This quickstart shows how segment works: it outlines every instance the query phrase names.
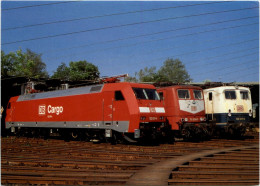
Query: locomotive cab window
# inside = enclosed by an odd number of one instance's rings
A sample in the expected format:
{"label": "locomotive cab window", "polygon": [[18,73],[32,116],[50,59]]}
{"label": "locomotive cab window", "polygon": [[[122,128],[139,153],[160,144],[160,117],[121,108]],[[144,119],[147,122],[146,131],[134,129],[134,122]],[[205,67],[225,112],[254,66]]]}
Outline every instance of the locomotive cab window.
{"label": "locomotive cab window", "polygon": [[249,97],[248,91],[240,91],[241,100],[242,99],[246,100],[250,98]]}
{"label": "locomotive cab window", "polygon": [[194,98],[197,99],[203,99],[201,90],[193,90]]}
{"label": "locomotive cab window", "polygon": [[134,93],[137,99],[155,100],[159,100],[159,96],[155,89],[149,89],[137,88],[133,88]]}
{"label": "locomotive cab window", "polygon": [[159,96],[155,89],[144,89],[147,96],[149,100],[159,100]]}
{"label": "locomotive cab window", "polygon": [[236,99],[236,95],[235,91],[231,90],[227,90],[229,91],[225,91],[225,98],[228,99]]}
{"label": "locomotive cab window", "polygon": [[190,97],[189,90],[185,90],[182,89],[178,90],[178,95],[179,99],[189,99]]}
{"label": "locomotive cab window", "polygon": [[121,91],[115,91],[115,99],[116,101],[125,100],[123,95]]}

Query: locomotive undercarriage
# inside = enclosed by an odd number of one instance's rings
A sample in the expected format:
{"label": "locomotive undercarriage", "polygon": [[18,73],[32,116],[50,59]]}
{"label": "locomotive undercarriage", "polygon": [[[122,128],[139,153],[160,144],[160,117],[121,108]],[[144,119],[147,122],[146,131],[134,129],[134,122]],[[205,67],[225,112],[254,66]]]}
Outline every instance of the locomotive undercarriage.
{"label": "locomotive undercarriage", "polygon": [[216,126],[214,132],[215,130],[215,136],[223,138],[233,138],[235,139],[240,138],[244,136],[247,130],[249,130],[254,127],[253,126],[252,124],[244,122],[236,123],[238,122],[229,122],[221,126]]}
{"label": "locomotive undercarriage", "polygon": [[180,126],[179,134],[177,134],[175,135],[181,137],[186,141],[199,141],[208,140],[212,137],[212,133],[213,129],[210,124],[204,123],[182,123],[182,124],[178,126]]}
{"label": "locomotive undercarriage", "polygon": [[121,139],[119,133],[111,130],[111,135],[109,138],[105,135],[106,131],[105,129],[83,129],[63,128],[45,128],[25,127],[12,127],[11,126],[9,135],[13,134],[17,136],[34,137],[39,138],[37,137],[41,137],[45,139],[56,137],[62,138],[65,141],[75,140],[80,141],[104,142],[117,143],[122,140]]}
{"label": "locomotive undercarriage", "polygon": [[140,123],[140,136],[142,140],[159,143],[173,143],[174,141],[174,137],[173,132],[170,125],[166,123],[155,122],[152,122],[148,123]]}
{"label": "locomotive undercarriage", "polygon": [[57,137],[61,138],[66,141],[74,140],[83,141],[91,141],[97,143],[104,142],[108,142],[112,144],[121,143],[136,143],[141,141],[161,143],[174,143],[174,138],[171,132],[170,126],[163,123],[140,123],[140,129],[137,129],[135,133],[124,133],[115,131],[111,129],[89,129],[77,128],[79,129],[71,128],[57,128],[23,127],[10,127],[10,134],[13,134],[17,136],[34,137],[38,138],[39,137],[46,139],[50,138]]}

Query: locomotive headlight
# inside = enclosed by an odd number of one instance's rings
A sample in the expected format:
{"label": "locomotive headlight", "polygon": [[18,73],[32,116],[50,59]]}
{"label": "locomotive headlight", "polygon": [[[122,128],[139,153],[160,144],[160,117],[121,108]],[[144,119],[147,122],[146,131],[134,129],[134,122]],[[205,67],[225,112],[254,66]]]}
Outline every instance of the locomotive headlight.
{"label": "locomotive headlight", "polygon": [[231,117],[231,109],[229,109],[229,111],[228,116]]}
{"label": "locomotive headlight", "polygon": [[250,108],[249,112],[249,116],[252,117],[252,110]]}
{"label": "locomotive headlight", "polygon": [[188,120],[188,118],[185,118],[186,123]]}
{"label": "locomotive headlight", "polygon": [[201,121],[205,121],[205,117],[201,117],[200,120]]}

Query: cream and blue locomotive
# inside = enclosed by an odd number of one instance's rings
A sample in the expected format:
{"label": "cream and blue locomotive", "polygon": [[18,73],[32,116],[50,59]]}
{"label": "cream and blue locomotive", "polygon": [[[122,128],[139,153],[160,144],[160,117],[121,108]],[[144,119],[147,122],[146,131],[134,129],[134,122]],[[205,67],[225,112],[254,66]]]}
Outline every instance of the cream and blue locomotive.
{"label": "cream and blue locomotive", "polygon": [[205,89],[202,91],[204,92],[205,104],[206,117],[209,122],[213,124],[218,132],[227,134],[231,136],[243,136],[245,132],[247,127],[249,126],[250,120],[252,116],[252,105],[250,89],[245,87],[235,86],[220,86],[222,87],[217,87]]}

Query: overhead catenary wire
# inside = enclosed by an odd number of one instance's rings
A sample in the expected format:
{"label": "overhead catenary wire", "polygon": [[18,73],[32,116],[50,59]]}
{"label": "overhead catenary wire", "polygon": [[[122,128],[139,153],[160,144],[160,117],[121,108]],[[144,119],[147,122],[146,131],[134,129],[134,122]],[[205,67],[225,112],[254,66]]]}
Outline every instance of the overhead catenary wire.
{"label": "overhead catenary wire", "polygon": [[242,71],[254,69],[259,69],[254,66],[251,67],[247,67],[245,70],[245,68],[238,70],[233,71],[235,70],[233,70],[229,72],[221,73],[217,75],[219,76],[230,76],[230,74],[237,73]]}
{"label": "overhead catenary wire", "polygon": [[90,29],[78,31],[65,33],[52,35],[45,36],[33,38],[21,40],[8,42],[6,43],[2,43],[2,45],[6,45],[18,43],[30,41],[57,37],[63,36],[67,36],[69,35],[82,33],[87,32],[103,30],[108,29],[123,27],[136,25],[140,24],[144,24],[157,22],[170,20],[184,18],[199,16],[207,15],[211,15],[215,14],[231,12],[240,11],[257,8],[259,7],[250,7],[248,8],[244,8],[228,10],[211,12],[203,13],[199,14],[195,14],[183,16],[172,17],[161,19],[153,20],[149,21],[145,21],[132,23],[117,25],[105,27]]}
{"label": "overhead catenary wire", "polygon": [[242,75],[240,72],[238,76],[234,76],[231,78],[234,78],[235,82],[238,82],[236,81],[246,77],[251,76],[256,76],[254,75],[258,74],[257,78],[259,82],[259,70],[258,72],[254,72],[250,71],[252,72],[245,74],[242,73]]}
{"label": "overhead catenary wire", "polygon": [[[240,75],[236,76],[232,76],[232,77],[233,80],[231,81],[235,82],[239,79],[247,77],[244,75],[248,75],[249,74],[248,72],[245,74],[241,73],[244,72],[246,71],[244,70],[248,71],[246,70],[250,70],[250,75],[260,74],[258,73],[260,72],[251,72],[256,69],[258,70],[259,69],[254,66],[251,67],[249,67],[245,69],[245,68],[239,70],[235,70],[234,72],[234,70],[223,73],[220,73],[216,75],[213,76],[216,77],[222,77],[220,78],[228,76],[231,77],[230,74],[233,74],[236,73]],[[209,76],[207,75],[203,77],[200,78],[205,79],[213,79]],[[226,82],[228,82],[227,80]]]}
{"label": "overhead catenary wire", "polygon": [[[144,41],[139,42],[131,44],[123,45],[115,47],[112,47],[95,50],[89,51],[89,52],[93,53],[97,52],[101,52],[107,50],[122,48],[128,47],[135,46],[142,44],[145,44],[153,42],[160,41],[177,38],[191,36],[205,33],[218,31],[227,29],[231,29],[240,27],[245,26],[249,26],[254,25],[259,23],[251,23],[249,24],[239,25],[228,27],[221,28],[217,29],[208,30],[206,31],[196,32],[187,34],[183,34],[175,36],[161,38],[152,40]],[[66,57],[76,55],[84,52],[80,52],[80,53],[67,54],[62,56],[59,56],[59,58],[62,57]],[[253,32],[248,32],[250,33],[246,33],[238,34],[238,36],[244,35],[252,33]],[[157,52],[161,50],[165,51],[165,49],[162,49],[158,50],[157,48],[156,52]],[[170,47],[169,49],[176,48],[175,45],[174,47]],[[152,53],[155,51],[150,51],[148,54]],[[52,58],[47,58],[50,59],[54,59]],[[143,53],[143,54],[147,54],[147,53]],[[253,33],[256,32],[255,30]],[[208,40],[211,41],[213,40]],[[86,52],[85,50],[84,53]],[[130,57],[132,56],[127,56]],[[179,46],[178,47],[179,49]]]}
{"label": "overhead catenary wire", "polygon": [[81,0],[76,0],[78,1],[65,1],[61,2],[49,3],[44,4],[32,5],[17,7],[15,7],[2,9],[2,11],[16,10],[19,9],[30,8],[43,6],[54,5],[68,3],[80,1]]}
{"label": "overhead catenary wire", "polygon": [[83,20],[99,18],[106,17],[122,15],[147,12],[164,10],[171,9],[188,7],[204,5],[214,4],[218,3],[222,3],[231,2],[229,1],[221,2],[221,1],[219,2],[211,2],[205,3],[191,4],[178,6],[166,7],[149,9],[133,11],[123,12],[115,13],[100,15],[84,17],[78,18],[61,20],[48,22],[33,24],[29,25],[17,26],[18,27],[3,28],[2,31],[4,31],[18,29],[26,28],[31,27],[40,26],[53,24],[70,22]]}
{"label": "overhead catenary wire", "polygon": [[[201,61],[204,60],[205,62],[205,64],[202,63],[202,64],[206,66],[209,65],[213,64],[216,62],[214,61],[209,63],[209,62],[205,60],[210,60],[221,57],[232,54],[239,53],[250,50],[257,49],[260,47],[256,46],[258,47],[247,48],[247,50],[243,49],[244,50],[238,50],[226,53],[223,53],[219,55],[209,57],[201,59],[196,61],[192,61],[192,63],[185,63],[189,65],[190,66],[187,66],[187,69],[192,68],[192,69],[197,67],[194,67],[194,65],[199,66],[195,63],[199,63],[201,64]],[[242,57],[240,56],[238,57],[234,57],[226,59],[224,60],[231,60],[236,59]]]}
{"label": "overhead catenary wire", "polygon": [[[202,52],[213,50],[220,48],[232,46],[244,44],[249,42],[256,41],[259,39],[257,38],[253,38],[255,39],[246,40],[238,42],[232,43],[227,44],[218,46],[205,49],[193,51],[185,52],[186,53],[177,54],[170,56],[167,57],[169,58],[178,56],[189,55]],[[149,60],[150,65],[152,61],[164,60],[167,58],[163,57],[159,57],[161,58],[157,58],[155,59]],[[143,61],[134,63],[131,64],[146,64],[149,62]]]}
{"label": "overhead catenary wire", "polygon": [[[256,42],[252,43],[252,45],[251,45],[247,42],[246,42],[242,44],[241,43],[236,45],[244,45],[243,47],[241,46],[241,48],[246,48],[242,50],[235,50],[237,51],[231,50],[236,48],[234,47],[229,47],[230,45],[227,47],[223,46],[223,50],[221,47],[220,50],[216,50],[221,52],[216,52],[214,53],[214,51],[208,53],[215,55],[214,54],[220,54],[222,55],[214,56],[210,55],[207,59],[213,59],[220,56],[233,54],[238,53],[238,54],[234,55],[237,57],[228,58],[228,59],[226,58],[223,60],[227,61],[231,60],[237,58],[235,59],[241,58],[242,51],[244,54],[247,50],[251,52],[252,52],[253,49],[257,49],[259,47],[253,47],[251,46],[255,46]],[[199,68],[200,65],[201,67],[203,63],[204,65],[204,61],[200,59],[196,61],[190,60],[188,64],[194,65],[196,63],[197,65],[198,66],[194,68]],[[116,42],[117,39],[113,39],[115,40],[103,41],[95,43],[87,44],[88,46],[92,46],[96,44],[101,44],[106,42],[107,43],[112,42]],[[173,38],[190,36],[196,33],[191,33],[189,34],[179,35],[176,37],[177,36],[172,36],[175,37]],[[190,51],[183,50],[186,52],[185,55],[190,55],[186,53],[188,52],[192,52],[194,55],[194,51],[191,51],[191,50],[197,49],[195,48],[199,49],[198,47],[194,47],[192,48],[188,48]],[[139,37],[145,37],[144,35],[150,36],[151,35],[155,35],[156,32],[152,33],[150,33],[139,35]],[[208,47],[206,44],[200,51],[200,52],[207,51],[208,51]],[[200,33],[207,32],[213,32],[213,30],[205,29],[207,31],[203,31],[204,29],[203,30],[199,28],[200,30],[199,34]],[[252,17],[244,18],[240,18],[243,20],[259,17],[257,16],[250,16]],[[207,61],[205,65],[205,66],[208,65],[214,64],[212,63]],[[126,38],[122,38],[124,37],[120,38],[119,37],[118,41],[122,40],[126,40]],[[221,60],[217,61],[218,60],[214,60],[215,62],[213,63],[218,63],[222,62]],[[109,50],[107,49],[112,49],[112,47],[111,48],[105,48],[104,50],[102,49],[99,51]],[[237,62],[233,64],[237,66],[235,67],[238,68],[238,64],[241,64]],[[169,53],[167,52],[164,59],[166,59],[167,58]],[[138,38],[135,36],[129,36],[131,37],[126,37],[130,39],[135,37]],[[108,62],[112,64],[112,63],[110,56]],[[237,32],[233,32],[233,33],[237,33],[241,31],[242,31],[242,28],[241,30],[237,30]],[[166,50],[164,49],[158,48],[159,50],[164,51]],[[227,53],[222,53],[222,52],[226,52],[228,51],[232,51]],[[150,56],[153,58],[152,60],[156,58],[154,56]],[[258,24],[256,23],[251,23],[251,25]],[[175,53],[179,53],[181,52],[172,51]],[[232,14],[227,14],[226,18],[227,17]],[[235,25],[236,28],[239,28],[238,25]],[[198,41],[203,43],[202,39]],[[82,46],[75,46],[76,49],[77,48]],[[256,40],[252,40],[248,42],[252,42]],[[199,71],[203,72],[203,68]],[[213,46],[214,46],[218,43],[216,43],[215,42]],[[159,31],[166,33],[166,31]],[[227,68],[222,69],[224,70],[229,69]],[[222,34],[223,33],[219,34],[217,34],[221,36]],[[253,34],[248,35],[251,36],[253,36]],[[159,41],[164,38],[162,38],[157,41]],[[149,42],[151,41],[143,40],[145,41]],[[232,36],[235,34],[230,35],[230,34],[228,35]],[[219,37],[216,40],[216,42],[217,42]],[[242,40],[242,37],[240,37],[237,39],[241,38]],[[98,61],[95,61],[95,63],[97,62],[98,64]],[[70,48],[74,48],[75,47],[70,47]],[[113,47],[114,48],[119,48],[117,47]],[[223,65],[224,67],[227,65]],[[228,29],[230,28],[225,27]],[[135,62],[134,60],[131,61]],[[227,22],[227,21],[228,20],[224,21]],[[219,27],[216,28],[219,29]],[[160,33],[158,32],[157,32],[158,34]],[[171,43],[170,47],[172,45]],[[235,45],[231,45],[234,46],[236,46]],[[256,54],[258,53],[256,52],[255,52]],[[163,54],[162,56],[165,54],[161,53]],[[147,62],[149,61],[147,60],[146,60]],[[186,25],[189,26],[191,25]],[[224,29],[226,28],[221,28]],[[247,43],[249,44],[244,44]],[[118,46],[121,47],[123,46]],[[129,61],[128,63],[130,64]],[[243,64],[245,63],[244,61]],[[231,64],[226,64],[229,65]],[[245,13],[244,15],[246,15]],[[193,23],[195,23],[194,21]],[[152,24],[151,26],[153,26]],[[198,26],[197,24],[196,26]],[[243,26],[245,26],[244,24]],[[249,24],[248,26],[250,26]],[[194,28],[196,28],[195,26]],[[254,26],[253,28],[255,28]],[[210,35],[212,35],[211,33]],[[148,37],[147,39],[149,39]],[[188,45],[186,46],[188,47]],[[144,52],[146,52],[145,50]],[[127,55],[129,55],[128,53]],[[138,63],[140,63],[139,61]],[[230,68],[232,67],[228,67]],[[223,16],[224,18],[224,15]],[[249,48],[250,47],[252,48]],[[142,53],[143,55],[143,52]],[[45,57],[45,54],[44,55]],[[241,56],[238,56],[239,55]],[[150,66],[150,63],[149,64]],[[186,66],[186,63],[185,64]]]}
{"label": "overhead catenary wire", "polygon": [[[219,24],[231,22],[244,20],[249,19],[256,18],[259,16],[249,16],[251,17],[246,17],[235,19],[226,20],[222,21],[213,22],[205,24],[194,25],[192,26],[184,27],[173,29],[150,33],[138,35],[122,38],[98,42],[82,45],[70,47],[62,48],[56,50],[52,50],[44,51],[45,52],[51,53],[55,53],[58,51],[63,51],[67,49],[71,49],[87,47],[97,45],[109,43],[121,41],[132,39],[141,38],[139,37],[144,37],[161,34],[165,33],[178,31],[185,30],[189,29],[202,27],[207,26]],[[223,30],[228,29],[240,27],[246,26],[250,26],[251,24],[246,24],[244,25],[239,25],[223,28],[212,30],[213,31]],[[207,32],[212,32],[210,31],[204,31]],[[258,23],[254,23],[252,24],[257,24]]]}
{"label": "overhead catenary wire", "polygon": [[[226,46],[230,46],[243,44],[249,42],[257,40],[258,39],[254,39],[252,40],[248,40],[236,43],[232,43],[227,45],[225,45],[209,48],[209,50],[211,50],[221,48]],[[183,54],[178,54],[175,56],[180,56],[193,54],[195,53],[202,52],[199,50],[197,51],[181,53]],[[244,33],[236,35],[232,35],[234,36],[238,36],[250,34],[258,31],[253,31],[255,32]],[[166,59],[163,57],[162,58],[158,58],[154,60],[153,59],[148,62],[154,61],[161,60],[162,60]],[[176,46],[165,49],[161,49],[160,51],[165,51],[173,48],[177,48],[175,47]],[[203,44],[205,44],[205,42],[210,42],[215,39],[211,39],[209,40],[203,41]],[[139,63],[147,63],[145,62],[136,62]],[[123,46],[119,47],[116,48],[122,48]],[[183,46],[181,46],[176,47],[179,48]],[[128,58],[131,58],[131,56],[128,56]],[[148,53],[154,53],[152,52],[154,51],[150,52]],[[157,52],[160,50],[156,50]],[[224,39],[226,37],[225,35]],[[72,54],[75,55],[77,54]],[[174,56],[169,56],[172,57]],[[203,49],[202,51],[204,51]],[[206,50],[207,52],[207,49]]]}
{"label": "overhead catenary wire", "polygon": [[[214,72],[223,71],[224,69],[233,68],[231,67],[235,68],[242,64],[244,64],[252,62],[257,62],[257,59],[252,59],[254,60],[244,61],[241,63],[236,63],[235,67],[233,63],[231,66],[221,67],[222,68],[206,71],[201,72],[193,74],[192,75],[192,76],[196,76],[195,77],[203,74],[214,73]],[[258,53],[259,52],[255,52],[247,55],[237,57],[237,58],[241,58],[250,56]],[[218,64],[222,62],[214,62]],[[194,69],[196,69],[195,67]]]}
{"label": "overhead catenary wire", "polygon": [[[188,34],[174,36],[170,37],[162,38],[154,40],[152,40],[144,42],[136,43],[139,44],[150,43],[150,42],[166,40],[169,39],[169,40],[171,39],[190,36],[206,33],[207,33],[207,31],[205,32],[199,32]],[[150,54],[156,52],[164,51],[178,48],[182,48],[186,46],[185,43],[184,45],[180,45],[166,48],[163,49],[159,49],[153,50],[142,54]],[[255,33],[258,31],[255,31],[251,32],[243,33],[241,34],[233,35],[234,37],[250,34]],[[204,44],[207,42],[210,42],[215,40],[215,38],[213,39],[211,39],[200,42]],[[230,38],[230,36],[221,36],[219,37],[218,38],[218,39],[222,39],[227,37]],[[248,24],[244,26],[254,25],[258,23],[256,23],[252,24]],[[125,46],[121,46],[120,48],[121,48]],[[128,57],[133,57],[131,56],[130,56]],[[215,29],[214,31],[216,31]]]}

